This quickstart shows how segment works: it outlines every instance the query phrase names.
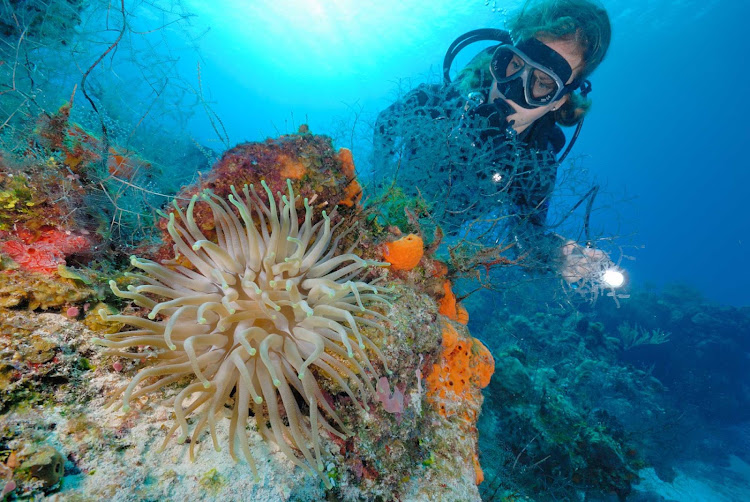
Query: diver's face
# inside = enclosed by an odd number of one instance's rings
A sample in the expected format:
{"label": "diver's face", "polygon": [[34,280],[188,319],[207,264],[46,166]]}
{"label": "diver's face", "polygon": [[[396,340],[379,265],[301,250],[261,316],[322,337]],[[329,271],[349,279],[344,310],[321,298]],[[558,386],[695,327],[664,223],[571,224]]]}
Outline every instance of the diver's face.
{"label": "diver's face", "polygon": [[[563,98],[540,107],[532,108],[523,108],[500,93],[497,86],[497,82],[494,78],[488,101],[493,102],[497,99],[504,99],[515,112],[507,117],[509,121],[514,121],[513,128],[519,133],[525,129],[547,113],[561,107],[570,97],[566,94]],[[538,39],[543,43],[563,57],[574,71],[566,84],[573,81],[579,74],[583,65],[583,59],[577,44],[573,41],[554,40],[548,41]],[[532,91],[535,95],[543,95],[548,91],[542,87],[550,83],[545,81],[546,75],[534,75],[538,77],[535,81]],[[515,70],[511,67],[522,62],[513,60],[509,64],[507,71],[510,76]]]}

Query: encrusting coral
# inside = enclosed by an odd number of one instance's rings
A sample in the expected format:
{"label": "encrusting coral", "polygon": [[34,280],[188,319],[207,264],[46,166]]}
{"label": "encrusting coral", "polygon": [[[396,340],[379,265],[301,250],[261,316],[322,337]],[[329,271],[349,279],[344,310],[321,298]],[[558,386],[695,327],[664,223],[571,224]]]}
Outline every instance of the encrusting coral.
{"label": "encrusting coral", "polygon": [[[278,203],[264,180],[268,206],[251,185],[238,193],[233,186],[228,201],[208,191],[193,196],[185,213],[176,205],[167,225],[178,259],[164,265],[133,257],[130,263],[144,272],[132,275],[142,283],[122,291],[110,282],[114,293],[150,310],[148,318],[102,313],[104,318],[136,326],[136,330],[119,332],[97,341],[121,357],[156,362],[138,373],[127,386],[118,389],[126,412],[131,402],[188,376],[194,379],[173,399],[176,421],[164,443],[180,428],[179,442],[191,437],[189,453],[207,427],[217,450],[216,419],[230,408],[229,452],[235,460],[236,443],[257,476],[245,425],[251,409],[257,429],[266,439],[275,442],[294,464],[319,474],[324,481],[319,428],[342,439],[351,433],[328,401],[318,379],[332,380],[360,409],[367,393],[375,394],[371,379],[377,374],[365,351],[370,350],[386,365],[380,349],[359,329],[365,327],[382,330],[385,317],[365,304],[388,304],[388,290],[362,278],[370,270],[388,264],[360,258],[350,251],[338,253],[339,242],[354,226],[332,237],[340,224],[332,228],[331,217],[324,211],[317,223],[307,199],[294,194],[291,181],[287,181],[288,195],[278,194]],[[206,237],[194,220],[194,210],[199,203],[209,207],[215,224],[215,241]],[[306,419],[297,399],[303,400],[309,411]],[[199,416],[191,434],[188,417]],[[305,206],[302,222],[298,219],[297,205]],[[300,451],[307,466],[292,449]],[[337,423],[340,433],[325,417]],[[139,385],[156,376],[156,381]],[[135,347],[151,347],[135,352]],[[356,386],[360,399],[350,386]]]}
{"label": "encrusting coral", "polygon": [[50,227],[43,227],[34,232],[21,228],[15,232],[14,239],[10,239],[0,243],[0,250],[14,260],[24,270],[43,273],[48,275],[56,273],[60,266],[65,266],[67,255],[87,252],[92,246],[91,241],[84,236],[70,231],[65,231]]}

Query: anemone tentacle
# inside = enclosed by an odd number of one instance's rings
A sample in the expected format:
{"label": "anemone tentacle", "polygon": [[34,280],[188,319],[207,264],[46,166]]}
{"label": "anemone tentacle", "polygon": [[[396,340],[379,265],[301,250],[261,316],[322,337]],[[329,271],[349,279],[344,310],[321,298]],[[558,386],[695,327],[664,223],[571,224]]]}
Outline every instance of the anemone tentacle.
{"label": "anemone tentacle", "polygon": [[[208,431],[215,448],[219,448],[215,422],[230,408],[229,453],[236,460],[237,448],[258,477],[245,426],[252,419],[263,437],[276,443],[292,462],[330,482],[322,473],[323,466],[320,430],[342,437],[351,434],[340,414],[328,403],[320,384],[323,379],[350,397],[360,411],[377,375],[366,351],[374,353],[388,373],[382,353],[367,335],[369,329],[385,330],[386,316],[376,309],[390,306],[389,289],[361,279],[371,267],[384,267],[388,264],[361,258],[353,253],[355,245],[342,254],[338,247],[343,237],[353,230],[354,225],[339,231],[340,223],[332,225],[336,210],[316,222],[308,199],[295,194],[289,180],[287,193],[274,195],[264,180],[260,194],[252,184],[232,191],[226,201],[207,190],[193,197],[184,212],[176,204],[166,227],[174,243],[176,259],[160,264],[133,256],[130,263],[141,271],[130,276],[142,283],[122,291],[112,282],[113,293],[151,311],[148,318],[100,313],[105,318],[134,326],[135,330],[116,333],[96,341],[111,353],[155,363],[139,372],[129,384],[118,389],[125,410],[135,400],[188,376],[193,380],[174,397],[175,422],[162,447],[178,429],[180,443],[191,437],[190,456],[202,433]],[[215,238],[207,237],[196,222],[193,214],[198,204],[206,204],[213,215]],[[192,428],[188,420],[192,415],[198,419]],[[298,402],[308,405],[306,417]],[[149,346],[149,351],[133,351],[140,346]]]}

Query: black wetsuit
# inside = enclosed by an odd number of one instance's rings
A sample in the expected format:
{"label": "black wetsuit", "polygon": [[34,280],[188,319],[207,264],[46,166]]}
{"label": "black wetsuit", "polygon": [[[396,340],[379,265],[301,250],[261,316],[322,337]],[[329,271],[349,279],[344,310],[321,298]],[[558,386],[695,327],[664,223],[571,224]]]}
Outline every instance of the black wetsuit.
{"label": "black wetsuit", "polygon": [[[544,232],[550,194],[554,188],[558,164],[555,157],[565,145],[565,135],[549,113],[518,135],[511,133],[504,116],[475,117],[465,109],[468,96],[458,81],[447,85],[422,85],[410,91],[379,114],[375,127],[373,164],[375,177],[387,185],[395,178],[398,185],[409,195],[419,195],[434,205],[433,215],[448,233],[458,233],[472,221],[497,215],[501,205],[503,214],[512,216],[507,238],[515,239],[519,250],[545,247],[541,241],[549,241]],[[463,75],[486,84],[488,75],[481,74],[483,65],[478,65],[474,75]],[[494,46],[481,52],[476,58],[490,58]],[[480,90],[486,96],[490,92],[487,86]]]}

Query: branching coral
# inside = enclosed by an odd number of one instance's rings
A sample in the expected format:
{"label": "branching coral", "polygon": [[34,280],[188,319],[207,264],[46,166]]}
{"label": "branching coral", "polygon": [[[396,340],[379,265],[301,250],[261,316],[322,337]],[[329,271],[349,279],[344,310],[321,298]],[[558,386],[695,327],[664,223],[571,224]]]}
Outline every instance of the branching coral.
{"label": "branching coral", "polygon": [[[136,326],[136,330],[116,333],[97,341],[119,356],[147,361],[155,358],[156,364],[140,371],[125,388],[119,388],[126,412],[133,401],[188,376],[193,379],[174,399],[175,423],[163,447],[178,428],[180,443],[190,437],[190,452],[207,427],[218,451],[216,419],[230,409],[229,452],[236,461],[236,442],[257,477],[245,426],[252,412],[257,429],[265,438],[276,443],[294,464],[319,474],[324,481],[319,428],[341,438],[351,434],[319,385],[324,378],[333,383],[361,409],[367,392],[375,394],[371,380],[376,373],[365,350],[370,349],[386,366],[380,349],[363,333],[364,327],[383,330],[384,316],[364,304],[388,304],[387,289],[362,279],[368,268],[388,265],[358,257],[351,251],[336,253],[341,240],[354,226],[332,238],[336,230],[325,210],[320,221],[313,223],[313,212],[307,200],[301,201],[287,180],[288,196],[278,193],[278,203],[265,182],[261,182],[269,201],[268,205],[250,184],[240,194],[233,188],[227,201],[206,190],[200,198],[213,212],[216,240],[208,239],[194,222],[193,211],[200,197],[194,195],[185,213],[177,205],[167,224],[178,259],[164,265],[133,257],[130,262],[144,274],[132,274],[143,283],[123,291],[110,282],[114,293],[150,310],[147,318],[102,313],[104,318]],[[298,204],[306,209],[301,223],[296,210]],[[188,418],[194,414],[198,419],[191,433]],[[154,351],[131,351],[137,346],[150,346]],[[342,433],[331,425],[325,416],[335,421]],[[349,385],[359,390],[359,400]]]}

